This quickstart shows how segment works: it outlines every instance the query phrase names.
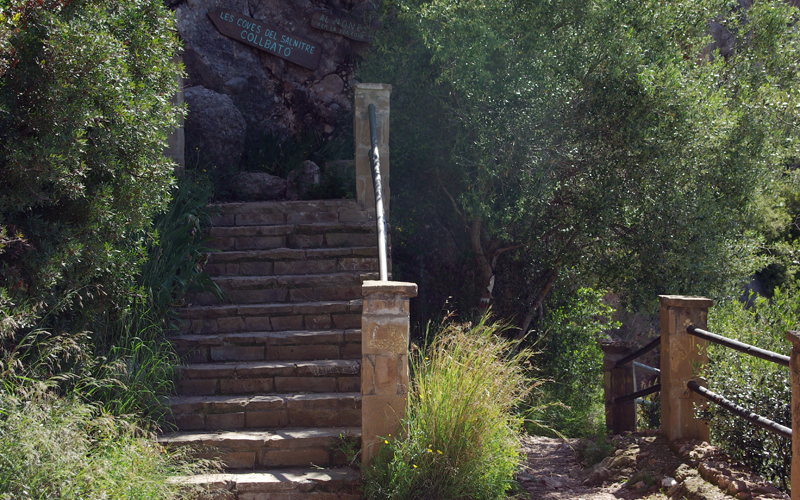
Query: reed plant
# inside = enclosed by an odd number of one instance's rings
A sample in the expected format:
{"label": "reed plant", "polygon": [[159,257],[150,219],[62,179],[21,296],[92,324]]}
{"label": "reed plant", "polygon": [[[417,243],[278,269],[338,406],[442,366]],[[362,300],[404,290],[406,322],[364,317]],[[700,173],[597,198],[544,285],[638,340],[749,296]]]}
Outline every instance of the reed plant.
{"label": "reed plant", "polygon": [[472,324],[444,324],[427,348],[413,350],[410,357],[413,380],[409,394],[410,406],[398,436],[384,436],[383,445],[375,459],[365,470],[364,493],[369,499],[504,499],[521,460],[520,441],[523,419],[515,410],[537,384],[529,378],[525,363],[530,355],[528,351],[518,351],[516,343],[503,338],[504,324],[490,322],[487,315]]}

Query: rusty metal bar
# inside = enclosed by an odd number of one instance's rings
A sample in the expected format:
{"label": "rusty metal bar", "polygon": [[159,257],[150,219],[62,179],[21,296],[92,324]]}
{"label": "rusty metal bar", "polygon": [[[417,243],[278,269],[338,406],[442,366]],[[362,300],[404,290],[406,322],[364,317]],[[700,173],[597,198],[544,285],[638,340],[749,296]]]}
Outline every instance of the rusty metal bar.
{"label": "rusty metal bar", "polygon": [[691,325],[686,328],[687,333],[741,352],[772,362],[788,367],[789,363],[790,357],[756,347],[703,330],[697,328]]}
{"label": "rusty metal bar", "polygon": [[373,181],[376,209],[376,218],[378,246],[379,268],[380,281],[388,281],[387,246],[385,214],[380,169],[380,161],[376,125],[376,113],[374,104],[369,104],[368,108],[371,146],[369,156],[373,177]]}
{"label": "rusty metal bar", "polygon": [[651,350],[661,343],[661,336],[659,335],[643,347],[627,356],[617,361],[615,366],[619,367],[637,358]]}
{"label": "rusty metal bar", "polygon": [[708,400],[713,402],[724,408],[735,415],[743,418],[749,422],[766,430],[772,432],[788,439],[792,439],[792,429],[765,418],[750,411],[699,385],[696,381],[690,380],[687,384],[687,388]]}
{"label": "rusty metal bar", "polygon": [[613,400],[614,403],[617,404],[625,402],[651,394],[657,392],[661,391],[661,384],[657,384],[642,390],[623,396],[618,397]]}

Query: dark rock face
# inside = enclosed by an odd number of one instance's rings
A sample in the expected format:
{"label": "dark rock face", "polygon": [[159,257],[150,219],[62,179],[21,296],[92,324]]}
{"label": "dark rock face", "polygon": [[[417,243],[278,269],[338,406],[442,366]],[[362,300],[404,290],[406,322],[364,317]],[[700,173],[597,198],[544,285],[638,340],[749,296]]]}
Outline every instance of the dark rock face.
{"label": "dark rock face", "polygon": [[229,96],[212,91],[203,86],[199,85],[185,89],[184,97],[189,109],[185,124],[187,150],[189,155],[195,154],[196,148],[200,147],[203,160],[209,162],[211,166],[220,166],[238,163],[244,149],[246,126],[245,120],[242,115]]}
{"label": "dark rock face", "polygon": [[[178,31],[185,44],[183,59],[188,77],[184,83],[187,91],[194,86],[201,86],[229,97],[244,118],[248,135],[268,131],[286,135],[311,130],[326,134],[332,133],[340,122],[345,126],[350,126],[349,120],[342,120],[352,110],[348,93],[352,83],[354,54],[368,47],[366,43],[353,41],[339,35],[311,28],[310,21],[313,11],[320,10],[356,19],[364,19],[374,13],[375,5],[363,0],[169,0],[175,9]],[[206,13],[219,8],[228,8],[278,29],[319,44],[321,51],[320,65],[312,71],[236,41],[219,33]],[[198,136],[187,137],[187,150],[192,151],[203,144],[192,143]]]}

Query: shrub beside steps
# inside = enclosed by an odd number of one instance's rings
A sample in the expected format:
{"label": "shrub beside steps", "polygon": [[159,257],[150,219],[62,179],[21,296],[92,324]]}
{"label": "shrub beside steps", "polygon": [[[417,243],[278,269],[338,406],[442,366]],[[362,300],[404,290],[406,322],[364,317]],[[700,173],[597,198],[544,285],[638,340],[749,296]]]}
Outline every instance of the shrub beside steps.
{"label": "shrub beside steps", "polygon": [[256,499],[357,499],[357,474],[348,467],[345,450],[359,448],[361,429],[360,365],[361,353],[361,282],[379,277],[374,219],[351,200],[219,204],[211,208],[218,214],[210,231],[217,252],[211,254],[206,269],[227,296],[221,301],[209,294],[197,294],[180,313],[183,322],[173,341],[184,362],[175,395],[169,399],[177,432],[161,435],[160,442],[166,446],[193,446],[204,456],[222,459],[226,473],[182,478],[189,482],[209,485],[209,498]]}

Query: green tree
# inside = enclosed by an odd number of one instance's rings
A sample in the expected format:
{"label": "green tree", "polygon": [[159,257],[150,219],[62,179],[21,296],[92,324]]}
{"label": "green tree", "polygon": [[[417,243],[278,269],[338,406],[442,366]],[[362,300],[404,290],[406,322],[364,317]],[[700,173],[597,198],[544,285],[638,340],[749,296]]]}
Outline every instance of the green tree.
{"label": "green tree", "polygon": [[[489,287],[502,262],[512,271],[502,278],[518,283],[508,300],[523,304],[516,317],[526,327],[561,275],[579,276],[588,286],[607,286],[622,291],[634,305],[650,305],[657,293],[723,293],[766,264],[762,238],[755,230],[764,218],[760,206],[771,204],[787,164],[798,156],[798,37],[790,20],[797,11],[781,2],[755,2],[746,12],[730,2],[685,0],[557,1],[397,0],[385,3],[384,30],[360,70],[363,80],[390,82],[394,86],[392,119],[395,219],[397,247],[438,237],[424,225],[447,209],[468,236],[452,238],[469,244],[483,298],[490,298]],[[711,20],[735,39],[735,50],[722,57],[708,34]]]}
{"label": "green tree", "polygon": [[176,128],[180,109],[171,103],[182,68],[172,58],[179,48],[171,14],[159,0],[128,0],[108,3],[97,0],[0,1],[0,231],[0,306],[6,336],[34,325],[59,331],[77,331],[90,328],[102,313],[125,310],[136,292],[134,279],[146,254],[145,233],[155,212],[164,210],[169,200],[174,164],[162,155],[167,135]]}

